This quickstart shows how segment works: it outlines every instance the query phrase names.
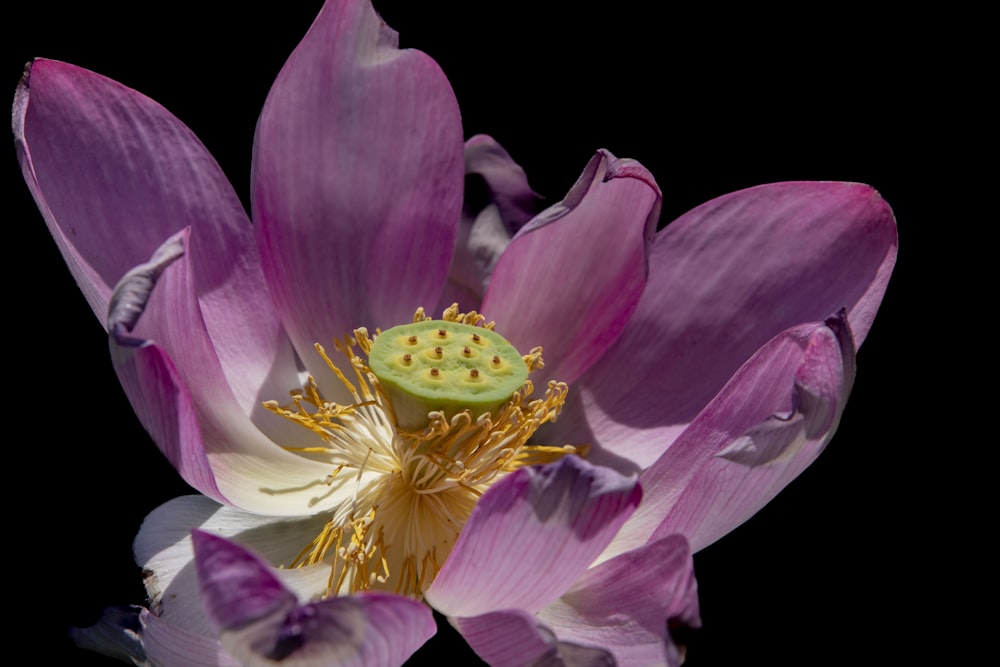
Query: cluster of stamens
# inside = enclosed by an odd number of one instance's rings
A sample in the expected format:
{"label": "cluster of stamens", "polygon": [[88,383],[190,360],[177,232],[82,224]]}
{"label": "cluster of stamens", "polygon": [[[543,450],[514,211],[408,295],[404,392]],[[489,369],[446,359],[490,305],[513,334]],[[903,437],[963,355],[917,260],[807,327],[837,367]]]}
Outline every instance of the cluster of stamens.
{"label": "cluster of stamens", "polygon": [[327,594],[342,594],[376,587],[418,597],[440,568],[480,495],[505,474],[521,466],[548,462],[578,449],[527,444],[538,427],[557,418],[568,392],[565,383],[550,382],[541,398],[529,399],[534,389],[527,372],[543,366],[539,347],[522,357],[475,312],[463,314],[453,305],[439,321],[432,321],[418,309],[413,324],[394,327],[371,338],[365,329],[355,329],[354,337],[335,344],[353,371],[352,382],[319,345],[315,347],[331,372],[351,394],[353,403],[342,404],[326,400],[312,377],[303,389],[292,392],[292,405],[281,407],[275,402],[264,403],[267,408],[319,435],[322,445],[286,449],[330,461],[332,470],[324,481],[337,503],[320,533],[289,567],[331,563]]}

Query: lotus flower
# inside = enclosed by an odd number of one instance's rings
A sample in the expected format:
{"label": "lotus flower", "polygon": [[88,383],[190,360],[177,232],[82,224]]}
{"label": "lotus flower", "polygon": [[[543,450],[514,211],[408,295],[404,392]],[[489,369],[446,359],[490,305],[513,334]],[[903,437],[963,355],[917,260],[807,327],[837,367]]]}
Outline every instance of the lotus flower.
{"label": "lotus flower", "polygon": [[[515,160],[489,136],[463,137],[457,102],[437,64],[420,52],[402,49],[366,0],[329,0],[278,76],[261,112],[253,152],[252,216],[248,217],[220,168],[191,131],[157,103],[98,74],[48,59],[31,63],[14,100],[15,141],[26,182],[84,295],[107,329],[114,366],[138,418],[181,476],[202,495],[177,498],[149,514],[135,542],[151,599],[137,634],[114,649],[155,665],[399,665],[434,632],[433,606],[493,665],[566,664],[677,665],[684,657],[667,628],[700,623],[690,556],[749,518],[817,457],[836,429],[854,378],[855,353],[871,326],[896,259],[896,226],[888,205],[868,185],[799,181],[758,186],[709,201],[657,230],[662,192],[641,164],[598,150],[562,201],[544,209]],[[386,356],[402,368],[417,356],[478,351],[457,335],[487,339],[495,347],[474,366],[455,364],[468,380],[507,388],[486,402],[465,384],[438,395],[427,377],[379,368],[379,346],[420,344]],[[81,640],[112,651],[95,628]],[[437,334],[449,343],[423,344]]]}

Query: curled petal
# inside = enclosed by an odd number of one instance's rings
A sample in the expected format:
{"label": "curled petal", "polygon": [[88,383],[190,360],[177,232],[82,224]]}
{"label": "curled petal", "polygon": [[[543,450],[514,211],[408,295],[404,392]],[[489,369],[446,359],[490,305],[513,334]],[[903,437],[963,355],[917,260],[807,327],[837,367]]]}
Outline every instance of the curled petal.
{"label": "curled petal", "polygon": [[207,615],[218,628],[223,646],[247,667],[273,665],[276,661],[289,667],[359,667],[400,665],[435,632],[436,626],[430,610],[418,601],[393,595],[376,593],[326,599],[299,604],[294,594],[285,587],[263,560],[229,540],[196,530],[192,536],[199,581]]}
{"label": "curled petal", "polygon": [[[30,63],[19,86],[14,105],[14,140],[24,177],[58,247],[96,315],[105,324],[113,286],[138,265],[146,263],[166,239],[187,228],[191,229],[185,248],[192,266],[191,296],[200,305],[197,311],[228,387],[244,414],[251,414],[261,400],[255,393],[271,381],[284,392],[295,369],[291,347],[272,308],[266,302],[266,288],[250,223],[238,198],[218,164],[188,128],[160,105],[134,90],[88,70],[57,61],[40,59]],[[135,306],[143,294],[127,301]],[[119,310],[113,319],[124,321]]]}
{"label": "curled petal", "polygon": [[487,491],[477,504],[449,556],[425,595],[431,605],[448,616],[477,616],[491,611],[518,608],[534,612],[559,597],[580,575],[608,543],[640,500],[641,492],[635,481],[608,469],[595,467],[574,456],[568,456],[553,464],[536,468],[522,468],[510,474]]}
{"label": "curled petal", "polygon": [[[292,454],[273,442],[243,410],[229,386],[203,320],[197,299],[193,298],[195,274],[191,253],[185,251],[163,270],[132,334],[147,342],[141,347],[123,347],[112,339],[111,352],[115,369],[134,410],[161,450],[190,484],[212,498],[263,514],[301,515],[330,497],[331,490],[324,482],[330,467]],[[187,249],[191,232],[186,231],[177,238]]]}
{"label": "curled petal", "polygon": [[610,653],[599,648],[558,641],[551,631],[540,625],[534,615],[517,609],[492,612],[477,617],[457,617],[450,620],[477,654],[492,667],[611,667],[616,664]]}
{"label": "curled petal", "polygon": [[658,233],[651,252],[649,282],[633,317],[618,341],[591,370],[574,385],[575,396],[556,426],[564,441],[613,443],[614,455],[628,458],[644,469],[658,457],[755,351],[780,332],[802,323],[821,321],[844,308],[857,346],[864,340],[885,290],[896,257],[897,235],[894,217],[886,202],[869,186],[854,183],[794,182],[759,186],[714,199],[675,220]]}
{"label": "curled petal", "polygon": [[552,630],[561,641],[599,646],[611,652],[618,667],[651,667],[655,665],[679,667],[683,654],[670,636],[670,628],[700,626],[697,592],[691,556],[686,540],[681,535],[672,535],[592,567],[561,599],[539,612],[539,621]]}
{"label": "curled petal", "polygon": [[640,508],[627,522],[603,558],[646,544],[651,540],[674,533],[684,534],[697,552],[751,517],[818,456],[836,429],[854,378],[854,351],[852,338],[843,314],[824,323],[795,327],[772,340],[747,362],[675,442],[640,478],[647,497]]}
{"label": "curled petal", "polygon": [[281,70],[267,98],[256,131],[252,172],[253,215],[265,272],[278,311],[308,368],[318,361],[312,344],[346,336],[357,326],[386,328],[410,320],[417,305],[434,306],[445,282],[459,222],[463,181],[462,132],[457,102],[447,80],[434,61],[419,51],[397,49],[397,34],[383,23],[367,0],[327,1],[310,29]]}
{"label": "curled petal", "polygon": [[524,351],[541,344],[546,365],[539,382],[552,378],[571,383],[604,354],[616,340],[635,309],[646,283],[648,250],[659,214],[661,194],[650,173],[633,160],[619,160],[605,150],[597,153],[563,201],[543,211],[518,233],[502,256],[493,274],[481,308],[514,345]]}

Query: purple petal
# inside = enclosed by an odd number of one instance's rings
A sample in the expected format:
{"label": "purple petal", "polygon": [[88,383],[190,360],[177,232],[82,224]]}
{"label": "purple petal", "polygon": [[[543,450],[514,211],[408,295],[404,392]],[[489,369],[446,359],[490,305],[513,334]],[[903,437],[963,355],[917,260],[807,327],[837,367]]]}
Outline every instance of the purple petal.
{"label": "purple petal", "polygon": [[465,143],[465,164],[466,178],[463,211],[455,250],[446,285],[436,312],[458,302],[462,311],[478,310],[492,272],[514,234],[540,210],[541,197],[530,188],[524,171],[494,139],[485,135],[476,135]]}
{"label": "purple petal", "polygon": [[492,667],[523,667],[528,664],[534,667],[614,667],[615,663],[611,655],[602,649],[558,642],[550,630],[539,625],[536,616],[520,610],[505,610],[474,617],[457,617],[450,620],[477,654]]}
{"label": "purple petal", "polygon": [[257,127],[252,174],[254,216],[264,267],[278,310],[308,367],[315,356],[312,344],[344,336],[358,326],[385,327],[410,321],[417,306],[434,307],[445,281],[460,215],[463,179],[462,132],[457,104],[448,82],[432,59],[415,50],[397,50],[397,34],[382,22],[367,0],[327,2],[309,31],[287,61],[270,91]]}
{"label": "purple petal", "polygon": [[200,315],[234,397],[247,415],[261,402],[256,392],[270,377],[284,393],[294,370],[291,348],[274,311],[267,305],[266,290],[250,223],[230,183],[210,154],[186,126],[155,102],[137,92],[98,74],[62,62],[39,59],[30,65],[21,82],[14,105],[15,141],[24,176],[55,240],[95,314],[104,322],[114,284],[135,266],[147,260],[165,239],[188,227],[192,230],[186,249],[194,269],[193,296],[201,303]]}
{"label": "purple petal", "polygon": [[618,337],[636,307],[646,281],[648,248],[660,210],[660,192],[651,175],[635,161],[615,159],[608,151],[598,152],[563,201],[546,210],[522,229],[507,248],[494,271],[481,310],[497,324],[497,330],[523,352],[541,344],[546,366],[536,381],[543,384],[548,377],[571,383],[596,361]]}
{"label": "purple petal", "polygon": [[519,469],[496,484],[480,499],[449,556],[426,594],[431,605],[449,616],[477,616],[491,611],[517,608],[534,612],[559,597],[579,576],[609,542],[639,501],[642,493],[633,478],[626,478],[611,470],[596,467],[574,456],[569,456],[544,467]]}
{"label": "purple petal", "polygon": [[[656,238],[651,253],[649,283],[627,329],[597,365],[573,387],[579,402],[569,406],[557,425],[564,441],[598,442],[645,468],[656,459],[754,351],[785,329],[801,323],[819,321],[845,308],[858,346],[864,339],[880,302],[895,260],[897,238],[894,218],[886,202],[869,186],[849,183],[778,183],[736,192],[708,202],[669,224]],[[572,428],[584,422],[589,428]]]}
{"label": "purple petal", "polygon": [[655,538],[677,532],[686,536],[695,552],[710,544],[756,513],[817,457],[834,433],[854,379],[854,352],[851,334],[842,318],[832,318],[824,324],[798,326],[773,339],[740,368],[729,383],[658,460],[640,477],[646,495],[643,504],[623,528],[603,557],[637,547]]}
{"label": "purple petal", "polygon": [[673,535],[621,555],[592,568],[560,600],[539,612],[539,621],[552,630],[560,640],[599,646],[611,652],[618,667],[643,667],[657,665],[681,665],[682,653],[670,637],[669,627],[700,627],[697,591],[690,551],[683,536]]}
{"label": "purple petal", "polygon": [[229,540],[196,530],[192,535],[199,580],[207,615],[219,628],[223,647],[249,667],[272,665],[276,661],[289,667],[359,667],[400,665],[437,630],[430,609],[418,601],[392,595],[375,593],[349,597],[334,597],[299,605],[293,594],[283,586],[264,561]]}

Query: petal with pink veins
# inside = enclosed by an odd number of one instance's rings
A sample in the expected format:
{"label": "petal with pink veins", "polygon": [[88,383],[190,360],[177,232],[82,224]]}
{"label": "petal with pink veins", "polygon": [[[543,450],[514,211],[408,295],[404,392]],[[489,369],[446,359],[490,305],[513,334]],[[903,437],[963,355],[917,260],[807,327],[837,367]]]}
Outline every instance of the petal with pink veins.
{"label": "petal with pink veins", "polygon": [[288,667],[389,667],[400,665],[437,631],[430,608],[416,600],[384,593],[369,593],[300,603],[273,573],[271,567],[256,555],[222,537],[199,531],[192,533],[196,566],[206,613],[219,632],[222,645],[247,667],[261,667],[279,662]]}
{"label": "petal with pink veins", "polygon": [[539,612],[538,621],[553,631],[560,641],[601,647],[613,654],[617,667],[678,667],[682,660],[682,651],[672,640],[670,628],[697,628],[701,625],[691,554],[685,539],[679,535],[672,535],[625,553],[592,568],[561,598]]}
{"label": "petal with pink veins", "polygon": [[694,552],[706,547],[757,512],[820,455],[837,426],[854,378],[855,361],[852,337],[843,315],[823,323],[794,327],[773,339],[751,358],[673,444],[640,478],[646,495],[642,506],[628,521],[602,558],[635,548],[661,536],[679,532],[687,537]]}
{"label": "petal with pink veins", "polygon": [[492,667],[597,667],[615,667],[615,661],[611,654],[602,649],[559,641],[549,629],[539,624],[537,617],[524,611],[515,609],[487,613],[480,616],[450,618],[451,623],[462,635],[473,650]]}
{"label": "petal with pink veins", "polygon": [[193,295],[201,309],[208,338],[231,392],[245,415],[259,408],[258,390],[287,392],[295,372],[292,348],[273,309],[269,305],[251,224],[236,194],[215,160],[187,127],[155,101],[104,76],[58,61],[39,59],[30,63],[16,93],[13,124],[17,154],[27,183],[59,248],[94,312],[104,325],[113,286],[133,267],[147,260],[166,239],[186,228],[192,229],[186,250],[193,266]]}
{"label": "petal with pink veins", "polygon": [[463,182],[463,142],[460,115],[453,91],[435,61],[419,51],[397,48],[397,34],[385,25],[367,0],[326,2],[311,28],[284,65],[270,91],[257,125],[252,168],[253,217],[265,272],[275,304],[307,368],[321,367],[312,344],[346,336],[356,327],[383,328],[410,321],[417,306],[434,307],[445,282],[460,219]]}
{"label": "petal with pink veins", "polygon": [[549,378],[572,383],[613,345],[635,309],[646,283],[648,250],[659,215],[661,195],[652,175],[635,161],[617,159],[605,150],[596,154],[563,201],[547,209],[522,228],[504,252],[493,273],[481,308],[508,340],[524,352],[540,344],[546,365],[536,381],[541,384]]}
{"label": "petal with pink veins", "polygon": [[558,462],[541,467],[520,468],[487,490],[473,510],[453,549],[426,594],[429,603],[447,616],[476,616],[495,610],[518,608],[534,612],[559,597],[582,573],[609,542],[639,502],[642,494],[633,477],[626,477],[609,469],[596,467],[575,456],[566,456]]}
{"label": "petal with pink veins", "polygon": [[638,307],[619,340],[575,386],[563,416],[553,427],[565,442],[598,442],[643,468],[651,464],[723,386],[744,361],[776,334],[801,323],[820,321],[845,308],[857,346],[864,340],[885,290],[896,257],[897,235],[893,212],[875,190],[862,184],[826,182],[795,182],[764,185],[722,196],[699,207],[667,225],[656,237],[651,252],[649,281]]}
{"label": "petal with pink veins", "polygon": [[[314,513],[339,502],[341,487],[352,486],[348,481],[326,484],[331,466],[293,454],[274,442],[251,421],[233,396],[208,335],[194,291],[194,271],[190,253],[184,252],[162,271],[131,334],[146,343],[135,348],[111,342],[112,361],[132,406],[158,446],[191,484],[209,496],[264,515],[300,515]],[[189,231],[176,238],[186,248],[189,243]]]}

